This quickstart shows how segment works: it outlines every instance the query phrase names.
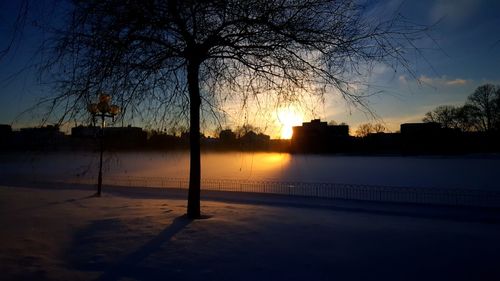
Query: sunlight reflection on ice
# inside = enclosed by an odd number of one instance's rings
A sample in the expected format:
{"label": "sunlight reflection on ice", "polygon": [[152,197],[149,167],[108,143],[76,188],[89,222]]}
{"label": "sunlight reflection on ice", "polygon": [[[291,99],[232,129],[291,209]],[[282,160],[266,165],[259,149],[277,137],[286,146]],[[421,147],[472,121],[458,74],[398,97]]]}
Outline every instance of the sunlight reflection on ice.
{"label": "sunlight reflection on ice", "polygon": [[[500,157],[494,155],[448,156],[408,157],[392,156],[306,155],[262,152],[204,152],[202,156],[202,179],[270,181],[322,182],[376,185],[453,188],[498,189],[497,169],[500,165]],[[60,180],[69,177],[96,178],[98,153],[75,152],[70,154],[64,153],[4,155],[0,155],[0,178],[14,179],[16,175],[20,178],[39,175]],[[185,152],[173,152],[107,153],[104,168],[104,177],[155,177],[188,179],[189,173],[189,153]]]}

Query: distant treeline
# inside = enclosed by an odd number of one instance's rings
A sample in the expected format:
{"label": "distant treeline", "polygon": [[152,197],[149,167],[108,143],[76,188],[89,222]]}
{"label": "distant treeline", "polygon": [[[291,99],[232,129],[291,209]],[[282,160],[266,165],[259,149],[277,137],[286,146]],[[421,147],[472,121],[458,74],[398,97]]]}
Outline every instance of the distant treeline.
{"label": "distant treeline", "polygon": [[[175,135],[157,131],[146,131],[138,127],[108,127],[101,131],[100,127],[92,126],[80,126],[72,128],[70,136],[65,134],[56,126],[47,126],[35,128],[23,128],[18,131],[13,131],[9,125],[0,125],[0,150],[7,151],[32,150],[99,150],[101,135],[106,150],[131,150],[135,151],[150,150],[189,150],[189,133],[185,132]],[[222,151],[226,150],[253,151],[289,151],[290,140],[271,140],[269,136],[262,133],[257,133],[253,131],[251,126],[245,126],[242,130],[240,127],[236,133],[229,129],[219,131],[219,137],[207,137],[202,134],[200,136],[202,149]]]}
{"label": "distant treeline", "polygon": [[[240,135],[228,129],[220,131],[217,138],[200,135],[202,149],[210,151],[263,151],[324,154],[333,153],[358,154],[392,154],[396,155],[415,154],[451,154],[500,152],[500,135],[498,131],[476,131],[464,132],[455,128],[446,128],[435,122],[402,124],[400,132],[394,133],[376,132],[368,133],[363,136],[349,136],[347,125],[329,125],[319,120],[314,120],[294,128],[294,135],[291,140],[273,140],[267,135],[250,131]],[[19,131],[11,131],[10,127],[0,126],[0,144],[3,151],[15,151],[34,150],[39,151],[72,150],[85,150],[98,151],[100,142],[100,127],[74,127],[71,135],[64,135],[57,127],[51,126],[39,128],[26,128]],[[189,150],[189,136],[186,132],[177,136],[159,132],[148,132],[136,127],[113,127],[104,129],[104,142],[105,150],[139,151],[156,150],[160,151]]]}
{"label": "distant treeline", "polygon": [[444,128],[456,129],[465,132],[496,132],[500,131],[500,86],[495,86],[491,84],[486,84],[479,87],[469,96],[463,106],[442,105],[437,107],[432,111],[426,113],[423,122],[433,122],[438,123]]}

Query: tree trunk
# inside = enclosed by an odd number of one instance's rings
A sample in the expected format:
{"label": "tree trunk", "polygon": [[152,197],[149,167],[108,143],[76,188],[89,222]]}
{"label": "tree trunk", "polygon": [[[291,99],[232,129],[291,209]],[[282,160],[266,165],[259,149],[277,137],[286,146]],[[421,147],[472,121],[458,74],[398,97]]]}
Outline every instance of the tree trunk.
{"label": "tree trunk", "polygon": [[200,106],[201,102],[199,86],[199,68],[200,64],[195,62],[189,62],[187,68],[188,87],[190,100],[190,128],[189,132],[190,148],[190,169],[189,184],[188,197],[187,216],[192,219],[200,218],[201,214],[200,209],[200,192],[201,172],[200,149]]}

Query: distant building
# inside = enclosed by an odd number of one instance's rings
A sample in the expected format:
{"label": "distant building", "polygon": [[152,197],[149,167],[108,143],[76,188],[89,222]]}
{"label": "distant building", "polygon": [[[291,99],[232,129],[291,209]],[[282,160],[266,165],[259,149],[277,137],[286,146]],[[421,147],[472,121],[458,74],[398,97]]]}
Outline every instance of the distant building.
{"label": "distant building", "polygon": [[439,134],[441,131],[441,126],[439,123],[433,122],[428,122],[426,123],[407,123],[401,124],[400,129],[401,134],[404,135],[410,136],[411,135],[415,136],[416,135],[422,136],[426,135],[430,136],[432,135]]}
{"label": "distant building", "polygon": [[12,140],[12,135],[13,135],[11,126],[6,124],[0,124],[0,150],[4,150],[10,148],[10,147]]}
{"label": "distant building", "polygon": [[362,153],[378,153],[387,154],[400,153],[401,147],[401,133],[392,133],[378,132],[376,133],[370,133],[366,136],[362,138],[357,138],[356,143],[357,141],[356,151]]}
{"label": "distant building", "polygon": [[65,144],[65,134],[59,130],[59,126],[48,125],[43,127],[21,128],[19,132],[16,135],[15,145],[20,148],[35,149],[58,149]]}
{"label": "distant building", "polygon": [[[146,144],[147,138],[147,133],[139,127],[126,126],[128,127],[108,127],[104,128],[104,137],[105,143],[107,148],[126,149],[134,149],[141,148]],[[75,139],[97,139],[100,135],[100,127],[94,126],[79,126],[71,128],[71,137]],[[90,142],[85,144],[88,146],[91,146]]]}
{"label": "distant building", "polygon": [[[181,141],[186,143],[189,144],[190,138],[190,132],[188,131],[184,132],[182,132],[180,136]],[[206,138],[206,137],[203,132],[202,134],[200,131],[200,141]]]}
{"label": "distant building", "polygon": [[258,134],[252,131],[249,131],[239,138],[238,140],[242,147],[240,148],[255,150],[253,149],[260,150],[266,150],[269,148],[270,140],[270,136],[265,134],[261,133]]}
{"label": "distant building", "polygon": [[220,130],[218,138],[216,142],[215,146],[217,149],[226,150],[233,150],[238,148],[237,142],[237,138],[236,133],[229,129]]}
{"label": "distant building", "polygon": [[180,137],[176,137],[175,135],[171,135],[163,133],[154,132],[149,136],[148,143],[147,147],[154,149],[159,149],[163,150],[176,149],[180,148],[181,144],[181,140]]}
{"label": "distant building", "polygon": [[9,135],[12,133],[12,129],[11,125],[4,124],[0,124],[0,136]]}
{"label": "distant building", "polygon": [[134,127],[130,126],[124,127],[106,127],[104,130],[104,137],[109,148],[114,148],[123,149],[127,148],[128,149],[133,148],[138,149],[142,149],[145,145],[147,141],[147,133],[139,127]]}
{"label": "distant building", "polygon": [[315,152],[319,153],[324,152],[338,152],[347,150],[350,142],[349,129],[349,125],[328,125],[327,122],[323,122],[319,119],[315,119],[310,122],[305,122],[300,126],[293,127],[293,133],[291,143],[291,149],[295,152]]}
{"label": "distant building", "polygon": [[24,134],[30,134],[39,136],[43,136],[48,135],[46,136],[59,135],[64,135],[64,133],[60,131],[59,126],[55,125],[46,125],[48,126],[36,127],[26,128],[22,128],[21,127],[20,132]]}
{"label": "distant building", "polygon": [[100,127],[94,126],[83,126],[79,125],[81,126],[73,127],[71,130],[71,137],[74,138],[95,138],[95,137],[99,136]]}
{"label": "distant building", "polygon": [[403,153],[420,154],[428,154],[455,153],[461,151],[463,145],[461,136],[462,134],[459,129],[442,128],[440,123],[429,122],[427,123],[409,123],[401,124],[400,130],[401,132],[401,144]]}
{"label": "distant building", "polygon": [[219,138],[221,142],[231,144],[235,142],[236,140],[236,135],[232,130],[228,129],[224,130],[222,130],[219,134]]}

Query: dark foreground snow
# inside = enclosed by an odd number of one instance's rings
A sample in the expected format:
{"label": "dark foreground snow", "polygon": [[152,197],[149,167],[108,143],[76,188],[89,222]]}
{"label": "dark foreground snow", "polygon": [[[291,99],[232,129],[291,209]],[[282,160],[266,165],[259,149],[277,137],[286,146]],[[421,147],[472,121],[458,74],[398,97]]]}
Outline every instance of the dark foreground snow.
{"label": "dark foreground snow", "polygon": [[161,191],[156,196],[142,195],[131,192],[107,193],[101,198],[90,197],[93,191],[43,188],[0,187],[0,280],[327,280],[500,280],[500,225],[497,220],[477,219],[473,216],[463,220],[456,216],[447,215],[431,216],[432,211],[398,212],[398,205],[375,211],[372,205],[361,209],[362,203],[349,207],[349,203],[343,202],[340,208],[318,208],[297,204],[272,204],[272,199],[255,204],[250,202],[240,203],[222,198],[202,203],[203,211],[210,215],[208,219],[191,221],[183,218],[186,202]]}

